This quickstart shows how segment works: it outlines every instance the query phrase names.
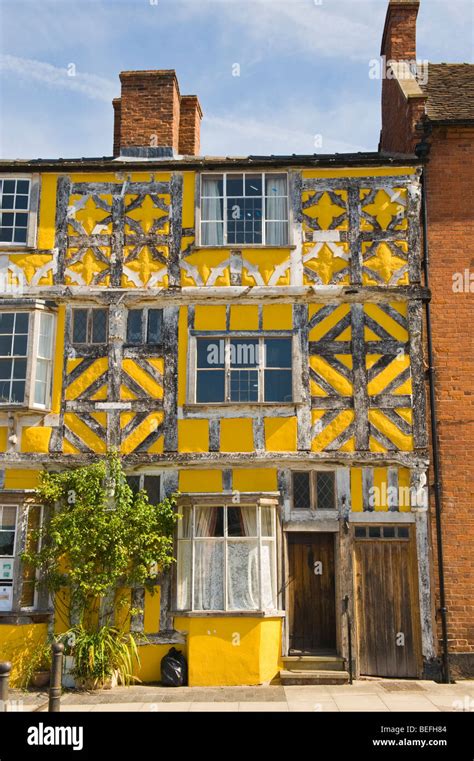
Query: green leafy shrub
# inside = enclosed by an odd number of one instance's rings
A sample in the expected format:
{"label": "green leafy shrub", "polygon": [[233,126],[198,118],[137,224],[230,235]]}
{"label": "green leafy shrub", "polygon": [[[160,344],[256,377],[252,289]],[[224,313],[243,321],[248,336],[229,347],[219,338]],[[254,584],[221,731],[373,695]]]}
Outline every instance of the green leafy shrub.
{"label": "green leafy shrub", "polygon": [[[153,594],[157,576],[173,563],[173,531],[178,518],[175,497],[166,498],[156,506],[150,503],[144,490],[134,494],[127,483],[119,457],[114,452],[91,465],[54,473],[42,472],[36,498],[45,506],[49,518],[38,532],[36,538],[40,540],[40,551],[23,553],[23,560],[39,570],[41,582],[53,596],[62,589],[69,592],[68,623],[94,629],[97,633],[105,621],[102,614],[93,628],[86,615],[97,600],[112,599],[114,591],[119,587],[146,586]],[[114,613],[114,602],[105,623],[109,624]]]}
{"label": "green leafy shrub", "polygon": [[78,681],[86,686],[101,686],[115,675],[120,683],[126,685],[135,679],[133,675],[133,662],[140,663],[137,644],[133,634],[122,631],[115,627],[104,625],[92,633],[80,625],[72,628],[62,635],[61,639],[65,644],[65,652],[75,658],[73,674]]}

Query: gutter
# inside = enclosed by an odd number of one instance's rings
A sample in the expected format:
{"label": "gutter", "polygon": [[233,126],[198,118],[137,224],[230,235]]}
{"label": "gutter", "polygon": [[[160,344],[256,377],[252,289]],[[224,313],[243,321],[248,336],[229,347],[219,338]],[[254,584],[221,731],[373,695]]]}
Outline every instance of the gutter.
{"label": "gutter", "polygon": [[208,170],[251,167],[253,169],[271,167],[311,168],[384,167],[413,167],[421,163],[414,154],[393,154],[381,152],[362,153],[290,155],[262,155],[226,157],[206,156],[195,157],[185,156],[178,158],[147,158],[119,157],[115,159],[111,157],[59,159],[0,159],[0,171],[9,172],[34,171],[38,172],[85,171],[95,171],[106,170],[112,172],[151,171],[160,172],[165,171]]}
{"label": "gutter", "polygon": [[[429,385],[431,442],[433,458],[435,514],[437,543],[437,552],[440,604],[439,610],[441,618],[442,638],[442,681],[449,684],[451,682],[450,675],[448,641],[447,613],[445,587],[444,560],[442,529],[442,499],[440,454],[438,440],[438,426],[435,390],[435,373],[430,304],[428,299],[425,304],[428,362],[428,377]],[[423,260],[422,264],[426,288],[429,288],[429,253],[428,230],[427,186],[426,163],[421,175],[422,199],[423,253]],[[416,148],[417,155],[427,160],[431,147],[425,134],[421,142]]]}

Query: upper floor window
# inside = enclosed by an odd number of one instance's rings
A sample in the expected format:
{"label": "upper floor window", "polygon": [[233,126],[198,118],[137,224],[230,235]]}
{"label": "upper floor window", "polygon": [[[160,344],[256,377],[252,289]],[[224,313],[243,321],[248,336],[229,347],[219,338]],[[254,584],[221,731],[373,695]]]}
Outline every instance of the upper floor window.
{"label": "upper floor window", "polygon": [[161,309],[155,309],[146,308],[142,309],[131,309],[128,311],[127,324],[127,343],[135,345],[148,344],[157,344],[161,342],[162,338],[162,323],[163,313]]}
{"label": "upper floor window", "polygon": [[0,243],[8,243],[22,245],[26,245],[28,240],[28,227],[30,200],[30,179],[2,178],[0,181]]}
{"label": "upper floor window", "polygon": [[52,376],[54,316],[50,313],[37,310],[32,312],[0,312],[0,404],[22,404],[35,407],[47,407],[50,400]]}
{"label": "upper floor window", "polygon": [[236,338],[224,337],[196,339],[196,374],[195,401],[203,403],[220,402],[250,403],[255,402],[291,402],[293,398],[292,385],[292,337],[269,338],[263,337]]}
{"label": "upper floor window", "polygon": [[310,471],[292,472],[292,479],[293,509],[306,509],[319,510],[336,509],[336,500],[335,471],[330,471]]}
{"label": "upper floor window", "polygon": [[78,308],[72,310],[73,315],[72,344],[99,344],[106,343],[108,334],[107,317],[107,310],[98,308]]}
{"label": "upper floor window", "polygon": [[287,178],[286,174],[264,173],[226,173],[202,175],[201,184],[201,245],[208,246],[258,244],[272,246],[288,245],[288,203]]}

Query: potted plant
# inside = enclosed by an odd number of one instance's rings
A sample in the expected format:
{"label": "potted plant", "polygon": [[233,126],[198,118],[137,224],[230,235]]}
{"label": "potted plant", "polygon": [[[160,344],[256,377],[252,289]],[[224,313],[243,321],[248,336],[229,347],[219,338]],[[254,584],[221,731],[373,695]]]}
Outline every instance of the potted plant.
{"label": "potted plant", "polygon": [[135,660],[139,665],[138,648],[133,634],[124,632],[114,626],[104,625],[93,631],[89,631],[82,625],[77,625],[63,635],[67,642],[68,654],[74,658],[74,666],[72,672],[76,687],[80,689],[109,689],[118,684],[128,685],[137,678],[133,676],[133,665]]}
{"label": "potted plant", "polygon": [[34,687],[40,689],[48,686],[50,678],[51,661],[52,657],[51,650],[51,642],[47,641],[39,644],[34,648],[30,655],[24,678],[24,687]]}

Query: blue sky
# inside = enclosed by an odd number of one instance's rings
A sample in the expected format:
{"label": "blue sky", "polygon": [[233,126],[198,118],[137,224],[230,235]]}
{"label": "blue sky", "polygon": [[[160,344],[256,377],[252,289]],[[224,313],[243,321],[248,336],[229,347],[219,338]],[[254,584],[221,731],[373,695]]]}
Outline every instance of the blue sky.
{"label": "blue sky", "polygon": [[[46,158],[111,155],[113,117],[111,99],[119,94],[119,70],[175,68],[182,93],[198,94],[203,108],[202,153],[209,155],[237,155],[277,153],[327,153],[377,149],[380,126],[380,82],[369,78],[369,61],[379,56],[387,0],[155,0],[0,0],[1,44],[0,71],[0,106],[3,117],[0,135],[0,156],[11,158]],[[474,0],[422,0],[418,23],[418,57],[432,61],[472,62],[474,41]],[[236,64],[240,65],[240,76],[233,76]]]}

